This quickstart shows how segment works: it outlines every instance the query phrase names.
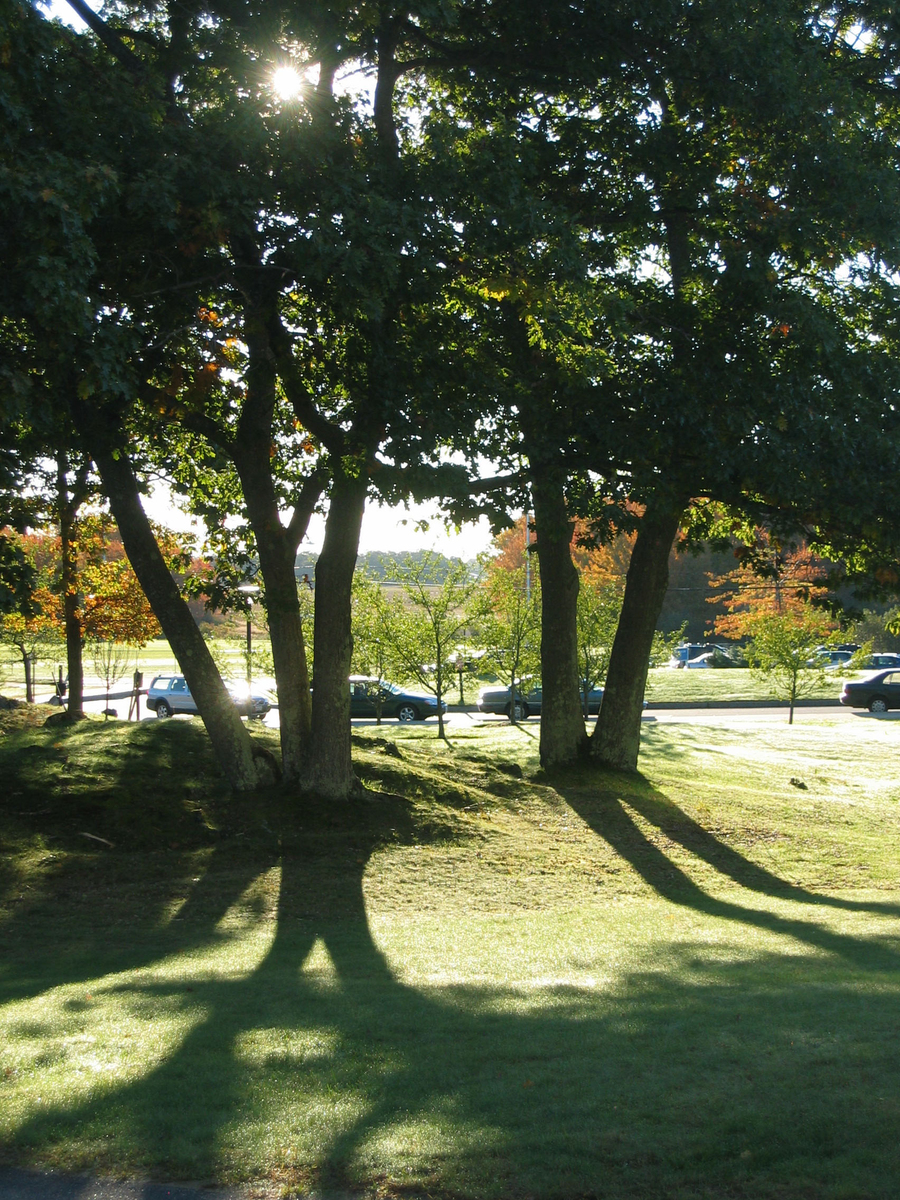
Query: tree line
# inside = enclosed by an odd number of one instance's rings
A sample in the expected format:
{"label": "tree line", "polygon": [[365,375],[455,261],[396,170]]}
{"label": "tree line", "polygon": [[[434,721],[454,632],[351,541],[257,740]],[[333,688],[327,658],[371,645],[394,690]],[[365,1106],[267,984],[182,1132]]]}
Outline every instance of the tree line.
{"label": "tree line", "polygon": [[[183,669],[222,767],[235,789],[256,787],[272,770],[241,723],[140,502],[151,481],[163,477],[207,526],[215,569],[207,587],[218,604],[241,604],[240,586],[262,589],[279,695],[282,778],[337,800],[354,792],[346,682],[352,660],[352,584],[365,502],[436,499],[455,522],[485,514],[498,530],[527,507],[541,582],[542,765],[552,769],[580,760],[634,770],[646,673],[675,539],[729,541],[762,524],[781,544],[800,537],[872,587],[896,587],[898,198],[895,22],[884,6],[787,0],[757,8],[728,0],[649,5],[545,2],[536,16],[509,0],[455,0],[439,5],[380,0],[327,4],[112,0],[101,15],[73,0],[83,31],[50,19],[24,0],[4,0],[0,10],[1,198],[0,361],[3,439],[0,476],[9,526],[28,522],[34,474],[53,462],[60,533],[94,485],[108,503],[134,571]],[[595,545],[633,538],[600,719],[588,740],[579,700],[578,577],[571,546],[576,519]],[[325,514],[325,542],[315,565],[314,692],[310,695],[304,614],[294,572],[296,554],[315,511]],[[0,564],[10,606],[27,568],[6,546]]]}

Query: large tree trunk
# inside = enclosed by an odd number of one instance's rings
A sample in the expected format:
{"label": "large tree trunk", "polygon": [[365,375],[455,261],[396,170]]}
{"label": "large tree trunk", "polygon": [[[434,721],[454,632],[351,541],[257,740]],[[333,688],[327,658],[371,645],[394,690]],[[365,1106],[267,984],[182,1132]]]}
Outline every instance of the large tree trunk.
{"label": "large tree trunk", "polygon": [[248,347],[247,394],[241,411],[236,442],[232,447],[233,459],[240,478],[249,520],[255,536],[261,571],[265,584],[265,601],[278,695],[282,768],[285,781],[299,781],[312,725],[308,670],[294,568],[295,545],[281,521],[272,469],[273,423],[277,397],[277,369],[272,337],[281,333],[277,312],[278,292],[261,271],[258,249],[252,239],[234,242],[238,260],[253,264],[245,283],[244,332]]}
{"label": "large tree trunk", "polygon": [[57,464],[57,499],[61,549],[61,587],[63,603],[68,682],[67,687],[67,712],[73,717],[81,714],[83,707],[83,633],[78,611],[77,551],[73,543],[74,512],[68,489],[68,462],[65,453],[60,453]]}
{"label": "large tree trunk", "polygon": [[133,471],[124,453],[92,448],[92,456],[100,474],[129,560],[180,665],[207,731],[220,766],[234,790],[243,791],[273,782],[274,777],[268,754],[255,749],[249,734],[227,692],[203,638],[166,565],[141,504]]}
{"label": "large tree trunk", "polygon": [[601,708],[591,739],[591,753],[602,765],[632,772],[637,769],[643,701],[654,634],[668,585],[668,564],[670,552],[680,523],[681,513],[668,510],[655,512],[651,506],[644,514],[637,534],[627,575],[621,614],[613,644]]}
{"label": "large tree trunk", "polygon": [[261,573],[265,583],[265,601],[278,695],[282,768],[285,781],[296,781],[300,779],[311,727],[311,705],[307,662],[294,567],[294,551],[278,513],[268,454],[269,441],[267,437],[262,460],[259,447],[254,445],[247,451],[235,449],[234,460],[240,476],[249,518],[255,535]]}
{"label": "large tree trunk", "polygon": [[540,736],[540,761],[545,770],[573,764],[587,749],[587,738],[578,685],[577,607],[579,577],[571,556],[572,523],[567,511],[561,475],[538,468],[532,475],[532,494],[535,514],[536,548],[540,569],[542,622],[541,651],[542,702]]}
{"label": "large tree trunk", "polygon": [[312,706],[312,733],[304,780],[305,786],[315,793],[335,799],[347,799],[358,787],[351,760],[349,677],[352,653],[351,614],[351,590],[366,494],[365,477],[351,478],[337,475],[333,485],[322,551],[316,565],[314,644],[314,684]]}

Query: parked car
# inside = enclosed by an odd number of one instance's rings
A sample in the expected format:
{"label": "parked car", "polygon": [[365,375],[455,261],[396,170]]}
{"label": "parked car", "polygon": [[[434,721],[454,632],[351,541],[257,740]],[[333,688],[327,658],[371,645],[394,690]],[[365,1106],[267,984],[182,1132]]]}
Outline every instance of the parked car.
{"label": "parked car", "polygon": [[[407,692],[396,685],[375,677],[351,676],[349,681],[350,689],[350,707],[351,717],[377,717],[377,702],[380,701],[382,717],[407,722],[426,719],[439,713],[436,696]],[[447,703],[442,700],[441,711],[447,713]]]}
{"label": "parked car", "polygon": [[885,653],[874,653],[868,656],[861,665],[865,669],[875,669],[900,668],[900,654],[884,652]]}
{"label": "parked car", "polygon": [[[684,643],[674,648],[672,655],[667,665],[672,668],[697,667],[699,658],[703,660],[702,667],[726,667],[746,665],[737,650],[719,644],[707,643],[698,644],[690,643]],[[715,656],[714,660],[710,661],[709,655]]]}
{"label": "parked car", "polygon": [[[483,688],[478,697],[478,708],[480,712],[511,716],[511,688],[502,686]],[[527,692],[516,690],[516,700],[515,719],[519,721],[527,719],[530,715],[540,715],[542,706],[542,687],[533,685]],[[604,692],[603,687],[594,687],[587,692],[588,715],[595,715],[599,712]],[[582,706],[584,703],[584,692],[582,688]]]}
{"label": "parked car", "polygon": [[690,669],[699,669],[716,668],[720,669],[737,667],[741,665],[729,654],[717,646],[707,652],[685,662],[683,666]]}
{"label": "parked car", "polygon": [[[151,711],[155,711],[158,718],[164,719],[178,713],[194,715],[199,711],[183,675],[159,675],[153,679],[147,693],[147,706]],[[228,685],[228,691],[239,713],[254,719],[262,720],[272,707],[268,698],[260,694],[251,694],[235,685]]]}
{"label": "parked car", "polygon": [[673,649],[672,654],[667,665],[672,668],[683,668],[687,662],[708,652],[712,648],[707,644],[697,644],[683,643]]}
{"label": "parked car", "polygon": [[851,707],[865,708],[874,713],[884,713],[891,709],[900,709],[900,669],[880,672],[860,681],[844,682],[840,697],[840,704]]}
{"label": "parked car", "polygon": [[517,721],[525,720],[530,715],[537,715],[541,712],[542,692],[541,686],[531,686],[528,691],[523,691],[528,681],[522,681],[523,689],[516,688],[515,706],[513,708],[511,687],[499,685],[483,688],[479,693],[477,704],[479,711],[483,713],[505,715],[509,717],[514,716]]}
{"label": "parked car", "polygon": [[815,656],[807,661],[807,666],[814,669],[837,670],[849,663],[853,657],[854,651],[849,649],[826,649],[818,649]]}

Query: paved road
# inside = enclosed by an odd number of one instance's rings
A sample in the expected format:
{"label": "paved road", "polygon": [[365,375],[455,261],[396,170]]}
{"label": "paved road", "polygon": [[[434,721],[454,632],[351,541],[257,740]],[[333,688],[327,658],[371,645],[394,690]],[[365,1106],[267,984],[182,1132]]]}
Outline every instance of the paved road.
{"label": "paved road", "polygon": [[[782,723],[788,720],[787,706],[773,702],[765,705],[757,704],[743,706],[737,703],[706,706],[650,706],[643,714],[643,723],[679,723],[734,726],[763,723]],[[900,721],[900,711],[879,715],[870,714],[864,710],[848,709],[836,704],[811,705],[806,704],[795,707],[794,723],[825,720],[852,721]],[[446,719],[451,730],[462,725],[508,724],[506,716],[486,715],[475,712],[454,712],[448,714]],[[540,717],[530,717],[524,723],[524,728],[539,728]],[[358,719],[353,721],[354,727],[376,725],[375,719]],[[385,721],[382,728],[389,729],[398,727],[396,721]],[[427,724],[430,728],[436,725],[436,720],[430,718]]]}

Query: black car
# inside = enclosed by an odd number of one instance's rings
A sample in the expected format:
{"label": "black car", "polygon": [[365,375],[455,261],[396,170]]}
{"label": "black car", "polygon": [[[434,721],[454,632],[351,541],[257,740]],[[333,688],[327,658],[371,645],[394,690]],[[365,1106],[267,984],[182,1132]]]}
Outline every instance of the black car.
{"label": "black car", "polygon": [[874,713],[884,713],[891,709],[900,709],[900,669],[878,672],[864,680],[844,683],[840,697],[840,704],[851,707],[865,708]]}
{"label": "black car", "polygon": [[[407,692],[396,685],[374,677],[354,676],[349,679],[350,693],[350,717],[377,717],[379,703],[382,718],[395,718],[402,722],[421,720],[438,715],[437,697]],[[446,714],[447,704],[442,700],[440,709]]]}
{"label": "black car", "polygon": [[[478,709],[483,713],[490,713],[511,716],[511,688],[502,686],[483,688],[478,697]],[[542,688],[538,686],[530,689],[527,693],[517,690],[515,711],[514,716],[518,722],[532,715],[540,715],[542,706]],[[587,694],[588,711],[589,715],[596,715],[599,711],[603,695],[603,687],[598,687],[589,690]],[[584,702],[584,695],[582,691],[582,705]]]}
{"label": "black car", "polygon": [[479,694],[477,704],[479,712],[512,716],[518,721],[525,720],[530,714],[539,714],[541,710],[542,691],[540,687],[533,687],[526,693],[520,692],[517,688],[515,704],[513,707],[511,688],[500,685],[482,689]]}

